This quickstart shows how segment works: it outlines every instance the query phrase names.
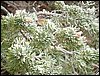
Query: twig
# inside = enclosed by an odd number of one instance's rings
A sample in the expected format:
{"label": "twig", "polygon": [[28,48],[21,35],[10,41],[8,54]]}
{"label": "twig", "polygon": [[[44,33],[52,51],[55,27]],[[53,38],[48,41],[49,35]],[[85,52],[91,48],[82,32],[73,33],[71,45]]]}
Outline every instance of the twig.
{"label": "twig", "polygon": [[92,64],[94,67],[98,68],[100,67],[96,64]]}
{"label": "twig", "polygon": [[3,71],[1,71],[1,75],[5,73],[7,71],[5,70]]}
{"label": "twig", "polygon": [[20,32],[26,40],[30,41],[30,39],[28,39],[22,31],[21,29]]}
{"label": "twig", "polygon": [[68,51],[60,47],[56,46],[55,46],[57,50],[58,50],[66,54],[68,54],[72,55],[74,53],[69,51]]}
{"label": "twig", "polygon": [[4,1],[5,3],[11,6],[17,10],[18,8],[14,5],[8,2],[9,1]]}
{"label": "twig", "polygon": [[34,6],[33,9],[36,15],[37,15],[37,12]]}
{"label": "twig", "polygon": [[96,75],[99,75],[99,72],[97,72]]}
{"label": "twig", "polygon": [[5,7],[1,6],[1,9],[7,13],[7,14],[11,14],[9,12]]}
{"label": "twig", "polygon": [[20,5],[15,3],[15,2],[12,3],[16,6],[20,6]]}
{"label": "twig", "polygon": [[33,6],[34,6],[37,1],[34,1]]}

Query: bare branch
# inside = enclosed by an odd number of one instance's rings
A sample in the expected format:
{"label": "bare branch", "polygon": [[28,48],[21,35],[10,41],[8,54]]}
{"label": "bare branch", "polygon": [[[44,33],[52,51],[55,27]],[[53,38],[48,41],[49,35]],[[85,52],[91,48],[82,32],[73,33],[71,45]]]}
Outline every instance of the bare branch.
{"label": "bare branch", "polygon": [[6,3],[11,6],[17,10],[18,8],[14,5],[7,1],[3,1]]}
{"label": "bare branch", "polygon": [[99,75],[99,72],[97,72],[96,75]]}
{"label": "bare branch", "polygon": [[20,32],[26,40],[30,41],[30,39],[28,39],[22,31],[21,29]]}
{"label": "bare branch", "polygon": [[33,6],[34,6],[37,1],[34,1]]}
{"label": "bare branch", "polygon": [[72,55],[74,53],[69,51],[68,51],[60,47],[56,46],[55,46],[57,50],[58,50],[66,54],[68,54]]}
{"label": "bare branch", "polygon": [[11,14],[9,12],[5,7],[1,6],[1,10],[5,11],[7,14]]}

